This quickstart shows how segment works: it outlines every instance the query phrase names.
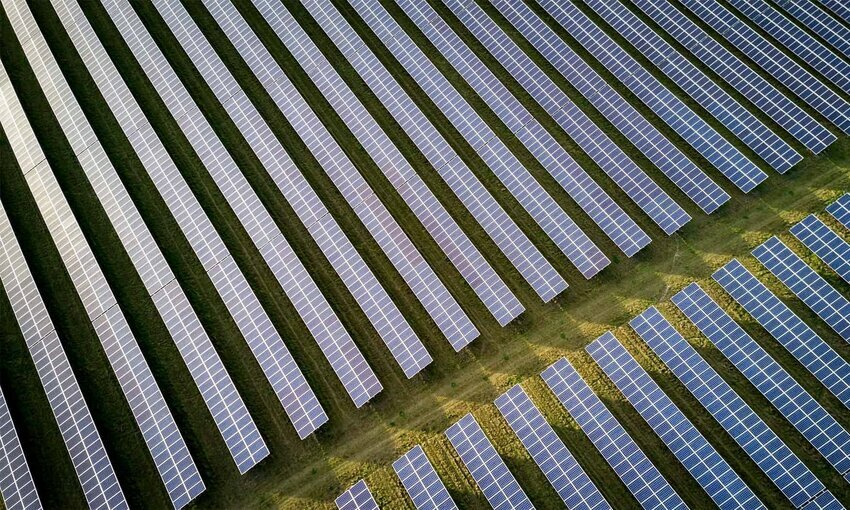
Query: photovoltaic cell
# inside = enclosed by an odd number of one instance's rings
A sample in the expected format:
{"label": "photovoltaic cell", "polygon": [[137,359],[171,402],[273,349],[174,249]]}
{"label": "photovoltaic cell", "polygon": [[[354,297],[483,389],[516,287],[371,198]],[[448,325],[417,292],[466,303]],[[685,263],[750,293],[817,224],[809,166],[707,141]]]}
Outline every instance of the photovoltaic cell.
{"label": "photovoltaic cell", "polygon": [[[850,434],[760,346],[700,288],[689,288],[673,296],[672,301],[733,364],[817,450],[842,476],[850,471]],[[714,273],[713,278],[721,284],[736,277],[743,268],[738,261],[734,260]]]}
{"label": "photovoltaic cell", "polygon": [[522,489],[476,421],[472,414],[467,414],[463,418],[447,429],[445,433],[448,438],[494,510],[533,510],[534,507]]}
{"label": "photovoltaic cell", "polygon": [[850,24],[850,6],[846,5],[842,0],[818,0],[819,2],[833,12],[837,16],[842,19],[847,23]]}
{"label": "photovoltaic cell", "polygon": [[[731,197],[710,178],[628,102],[561,38],[524,2],[517,0],[493,0],[492,3],[525,38],[592,104],[626,137],[678,187],[706,213],[711,213]],[[540,80],[546,79],[545,74]]]}
{"label": "photovoltaic cell", "polygon": [[779,173],[784,173],[801,160],[802,156],[710,78],[618,0],[584,0],[588,5],[621,35],[625,38],[660,70]]}
{"label": "photovoltaic cell", "polygon": [[[768,81],[724,46],[710,36],[694,22],[666,0],[633,0],[634,4],[638,7],[710,69],[716,73],[731,86],[813,152],[818,153],[836,140],[836,136],[823,126],[797,104],[777,89]],[[809,95],[805,87],[792,87],[793,83],[785,82],[793,91],[805,99]]]}
{"label": "photovoltaic cell", "polygon": [[845,508],[835,497],[829,490],[823,492],[806,505],[802,507],[802,510],[841,510]]}
{"label": "photovoltaic cell", "polygon": [[393,467],[417,510],[458,510],[456,505],[425,454],[421,446],[417,445],[393,463]]}
{"label": "photovoltaic cell", "polygon": [[850,243],[846,242],[816,216],[812,214],[790,228],[790,232],[848,283],[850,283]]}
{"label": "photovoltaic cell", "polygon": [[[788,447],[716,372],[663,316],[652,307],[630,321],[631,326],[703,406],[732,437],[795,507],[799,508],[826,488]],[[697,286],[693,282],[690,287]]]}
{"label": "photovoltaic cell", "polygon": [[607,509],[611,508],[602,495],[528,396],[519,385],[516,385],[496,399],[495,403],[510,426],[566,505],[572,510],[583,509]]}
{"label": "photovoltaic cell", "polygon": [[778,3],[780,6],[841,53],[847,58],[850,58],[850,29],[839,21],[821,9],[811,0],[791,0]]}
{"label": "photovoltaic cell", "polygon": [[586,350],[671,451],[717,505],[722,509],[742,509],[746,508],[761,509],[765,507],[714,448],[652,379],[610,331],[606,333],[587,346]]}
{"label": "photovoltaic cell", "polygon": [[363,0],[353,0],[351,3],[358,13],[434,103],[443,113],[516,199],[583,275],[589,279],[611,262],[535,179],[437,68],[380,4]]}
{"label": "photovoltaic cell", "polygon": [[[497,78],[448,25],[426,2],[411,0],[397,0],[398,4],[476,92],[549,173],[627,256],[632,256],[652,240],[588,174]],[[571,113],[579,113],[567,124],[562,125],[570,136],[608,173],[614,169],[613,161],[596,143],[595,136],[606,138],[587,117],[573,109]],[[476,6],[468,3],[459,12],[467,13]],[[506,64],[503,54],[494,53],[498,60]],[[479,38],[488,47],[489,39]]]}
{"label": "photovoltaic cell", "polygon": [[566,358],[562,358],[542,372],[542,378],[568,412],[575,420],[644,509],[687,509],[686,505],[668,482],[586,383]]}
{"label": "photovoltaic cell", "polygon": [[540,4],[580,43],[640,99],[719,170],[725,176],[743,191],[747,193],[768,176],[763,172],[655,78],[570,1],[541,0]]}
{"label": "photovoltaic cell", "polygon": [[834,202],[828,205],[826,209],[828,213],[841,223],[845,228],[850,229],[850,193],[846,193]]}
{"label": "photovoltaic cell", "polygon": [[354,485],[336,499],[335,504],[339,510],[378,510],[379,508],[373,498],[364,480],[361,479]]}
{"label": "photovoltaic cell", "polygon": [[779,279],[812,310],[846,341],[850,342],[850,301],[838,292],[780,240],[774,236],[754,249],[752,253],[771,273]]}
{"label": "photovoltaic cell", "polygon": [[763,284],[741,265],[735,263],[720,282],[724,289],[780,343],[846,406],[850,409],[850,365]]}
{"label": "photovoltaic cell", "polygon": [[13,422],[2,391],[0,389],[0,494],[5,507],[9,510],[35,510],[43,508],[37,492]]}

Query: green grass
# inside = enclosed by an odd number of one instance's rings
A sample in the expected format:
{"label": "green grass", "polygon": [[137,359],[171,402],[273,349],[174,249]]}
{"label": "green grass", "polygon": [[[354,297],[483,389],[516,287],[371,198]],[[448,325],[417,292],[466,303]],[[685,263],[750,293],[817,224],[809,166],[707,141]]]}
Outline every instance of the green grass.
{"label": "green grass", "polygon": [[[850,427],[850,413],[710,280],[710,273],[732,257],[739,257],[848,360],[850,348],[747,255],[754,246],[776,233],[843,292],[849,288],[787,234],[787,227],[810,212],[819,212],[850,185],[850,140],[843,138],[818,157],[809,157],[785,177],[769,171],[771,178],[747,196],[734,189],[703,161],[701,166],[732,194],[732,201],[711,216],[704,216],[537,55],[533,56],[549,75],[695,218],[677,234],[666,238],[476,44],[471,46],[595,178],[651,234],[654,243],[630,260],[622,256],[420,35],[413,36],[521,160],[615,262],[591,281],[584,281],[350,9],[337,4],[468,164],[572,286],[552,304],[542,304],[295,0],[284,1],[386,131],[528,309],[519,321],[501,329],[249,2],[237,2],[242,13],[482,332],[482,336],[461,353],[454,352],[199,2],[186,7],[430,350],[436,362],[409,382],[152,6],[135,3],[146,25],[386,386],[381,396],[357,411],[233,214],[102,8],[92,1],[83,4],[88,17],[166,148],[236,259],[332,419],[314,436],[300,442],[178,226],[172,219],[49,6],[34,1],[31,7],[84,111],[212,338],[272,451],[271,457],[249,473],[239,477],[199,395],[41,93],[4,15],[0,16],[2,58],[60,183],[159,381],[209,489],[196,502],[197,508],[331,508],[333,499],[359,477],[365,477],[382,508],[412,508],[389,465],[412,445],[422,444],[453,496],[464,509],[487,507],[482,496],[443,435],[444,430],[466,412],[473,412],[538,509],[561,508],[560,502],[491,401],[510,386],[520,382],[616,508],[633,508],[637,503],[536,375],[559,356],[568,356],[693,508],[710,506],[709,499],[581,349],[607,329],[611,329],[771,508],[788,505],[761,472],[624,324],[648,306],[655,304],[847,506],[850,489],[769,404],[667,300],[681,287],[696,279],[844,425]],[[0,195],[53,317],[123,487],[134,508],[161,508],[168,503],[149,455],[13,157],[1,158]],[[79,508],[85,504],[6,298],[0,299],[0,385],[16,389],[8,400],[47,507]],[[474,43],[457,19],[446,17],[467,42]],[[406,29],[416,29],[395,7],[392,12]],[[661,124],[629,94],[624,94],[658,126]],[[692,158],[701,161],[680,139],[670,136]],[[5,139],[0,139],[0,155],[10,153]]]}

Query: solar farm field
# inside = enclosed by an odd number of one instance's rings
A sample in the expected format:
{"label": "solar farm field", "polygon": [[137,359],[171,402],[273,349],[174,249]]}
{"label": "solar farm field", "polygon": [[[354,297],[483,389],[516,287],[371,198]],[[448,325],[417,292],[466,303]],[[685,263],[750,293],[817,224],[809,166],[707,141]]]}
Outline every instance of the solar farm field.
{"label": "solar farm field", "polygon": [[[850,26],[842,2],[738,0],[0,0],[0,509],[74,508],[347,509],[381,509],[448,508],[526,508],[638,508],[651,499],[598,449],[605,442],[553,386],[555,367],[572,366],[599,400],[619,424],[661,475],[650,485],[688,508],[850,508],[850,92],[846,75]],[[430,473],[429,462],[444,486],[439,505],[416,507],[415,478]],[[763,452],[780,452],[793,484],[771,470]],[[560,471],[539,468],[546,459],[561,460]],[[567,447],[539,451],[547,441]]]}

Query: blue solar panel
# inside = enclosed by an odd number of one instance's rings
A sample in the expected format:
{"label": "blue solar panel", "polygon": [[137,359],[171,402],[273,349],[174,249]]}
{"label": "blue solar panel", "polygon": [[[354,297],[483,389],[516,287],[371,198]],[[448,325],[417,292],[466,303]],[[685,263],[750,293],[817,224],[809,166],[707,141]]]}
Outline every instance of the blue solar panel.
{"label": "blue solar panel", "polygon": [[802,507],[801,510],[844,510],[844,507],[829,490],[823,492],[812,500],[812,501]]}
{"label": "blue solar panel", "polygon": [[40,510],[42,506],[24,453],[4,396],[0,389],[0,500],[8,510]]}
{"label": "blue solar panel", "polygon": [[748,193],[768,176],[663,85],[605,33],[569,0],[540,0],[540,4],[580,43],[640,99],[719,170],[725,176],[743,191]]}
{"label": "blue solar panel", "polygon": [[584,0],[587,4],[674,82],[778,172],[784,173],[801,160],[802,156],[754,115],[704,73],[622,3],[618,0]]}
{"label": "blue solar panel", "polygon": [[[836,136],[817,121],[802,108],[777,89],[772,84],[720,43],[714,39],[667,0],[633,0],[631,1],[702,62],[750,101],[762,112],[766,114],[814,153],[819,153],[827,146],[836,140]],[[807,92],[806,88],[792,89],[799,93]]]}
{"label": "blue solar panel", "polygon": [[472,414],[467,414],[463,418],[447,429],[445,433],[492,507],[496,510],[533,510],[534,507],[480,427]]}
{"label": "blue solar panel", "polygon": [[417,445],[393,463],[393,467],[411,499],[418,510],[458,510],[456,505],[425,454],[421,446]]}
{"label": "blue solar panel", "polygon": [[740,397],[656,309],[652,307],[630,321],[631,326],[703,406],[713,416],[795,507],[799,507],[824,490],[824,486],[788,447]]}
{"label": "blue solar panel", "polygon": [[595,510],[611,508],[597,488],[519,384],[515,385],[496,399],[495,403],[511,428],[519,438],[538,466],[564,502],[572,510]]}
{"label": "blue solar panel", "polygon": [[542,378],[568,412],[575,420],[643,508],[652,509],[679,510],[688,508],[684,502],[658,470],[572,366],[564,357],[542,372]]}
{"label": "blue solar panel", "polygon": [[850,24],[850,6],[843,0],[817,0],[822,4],[830,10],[837,16],[842,19],[847,23]]}
{"label": "blue solar panel", "polygon": [[335,501],[336,505],[339,510],[380,510],[372,496],[364,480],[360,480],[350,488],[338,497]]}
{"label": "blue solar panel", "polygon": [[810,308],[846,341],[850,342],[850,302],[837,291],[780,240],[774,236],[754,249],[752,253],[765,267],[789,288]]}
{"label": "blue solar panel", "polygon": [[[735,366],[830,463],[839,473],[844,474],[850,472],[850,434],[760,346],[704,292],[697,287],[687,289],[675,295],[671,300]],[[744,269],[738,261],[734,260],[713,274],[713,278],[722,285]]]}
{"label": "blue solar panel", "polygon": [[850,365],[764,285],[742,266],[737,266],[720,283],[729,294],[751,315],[781,344],[840,400],[850,408]]}
{"label": "blue solar panel", "polygon": [[791,233],[848,283],[850,283],[850,243],[848,243],[814,215],[810,215],[790,228]]}
{"label": "blue solar panel", "polygon": [[611,332],[607,332],[586,347],[587,351],[681,463],[721,509],[760,509],[766,508],[714,448],[661,389]]}
{"label": "blue solar panel", "polygon": [[850,134],[850,104],[744,22],[715,0],[680,0],[684,5],[752,60],[843,131]]}
{"label": "blue solar panel", "polygon": [[845,228],[850,229],[850,193],[846,193],[834,202],[828,205],[826,209],[828,213],[841,223]]}
{"label": "blue solar panel", "polygon": [[788,0],[777,3],[784,9],[846,57],[850,58],[850,29],[839,21],[814,4],[811,0]]}

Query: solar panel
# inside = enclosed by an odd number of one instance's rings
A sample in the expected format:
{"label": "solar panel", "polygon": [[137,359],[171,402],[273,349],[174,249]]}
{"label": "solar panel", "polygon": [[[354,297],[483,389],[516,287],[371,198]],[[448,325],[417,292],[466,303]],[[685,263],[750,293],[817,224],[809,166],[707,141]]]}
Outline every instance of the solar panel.
{"label": "solar panel", "polygon": [[589,279],[611,262],[534,178],[431,61],[393,19],[380,4],[363,0],[355,0],[350,3],[372,30],[494,173],[501,182],[583,275]]}
{"label": "solar panel", "polygon": [[[672,297],[674,303],[733,364],[830,463],[841,474],[847,473],[850,469],[850,434],[760,346],[704,292],[697,288],[689,288]],[[734,260],[714,273],[713,278],[721,284],[737,277],[743,268],[738,261]]]}
{"label": "solar panel", "polygon": [[842,510],[844,507],[835,497],[830,491],[826,490],[804,506],[801,508],[804,510]]}
{"label": "solar panel", "polygon": [[496,399],[495,403],[511,428],[516,434],[532,457],[568,508],[573,510],[582,509],[610,509],[611,507],[585,472],[519,384],[515,385]]}
{"label": "solar panel", "polygon": [[[8,297],[56,421],[88,504],[90,508],[119,509],[127,508],[127,503],[68,359],[33,278],[4,209],[0,204],[0,279]],[[6,94],[5,87],[11,87],[11,82],[0,83],[0,94]]]}
{"label": "solar panel", "polygon": [[850,58],[850,29],[839,21],[820,8],[810,0],[792,0],[778,4],[784,9],[846,57]]}
{"label": "solar panel", "polygon": [[[575,88],[678,187],[706,213],[711,213],[731,197],[709,177],[612,87],[562,39],[525,3],[517,0],[493,0],[493,4],[501,13]],[[543,75],[538,79],[542,84],[547,77]]]}
{"label": "solar panel", "polygon": [[[788,447],[717,373],[663,316],[652,307],[630,321],[631,326],[702,405],[720,424],[796,508],[801,507],[826,488]],[[693,282],[688,288],[697,287]]]}
{"label": "solar panel", "polygon": [[374,500],[364,480],[361,479],[354,485],[336,499],[335,502],[339,510],[379,510],[377,504]]}
{"label": "solar panel", "polygon": [[0,494],[5,507],[9,510],[32,510],[41,509],[42,505],[35,486],[4,396],[0,389]]}
{"label": "solar panel", "polygon": [[790,228],[791,233],[848,283],[850,283],[850,243],[846,242],[824,223],[814,215],[810,215]]}
{"label": "solar panel", "polygon": [[[338,244],[351,244],[264,121],[183,7],[172,2],[154,1],[154,5],[240,131],[278,187],[324,253]],[[284,237],[271,228],[273,222],[270,218],[249,229],[262,256],[276,277],[356,406],[360,407],[381,391],[382,386],[337,316]],[[260,205],[246,181],[242,180],[238,168],[229,164],[225,167],[208,167],[230,203],[238,203],[243,200]],[[346,285],[352,285],[358,278],[357,268],[366,265],[359,256],[346,259],[346,264],[334,267]],[[242,212],[242,219],[254,213],[265,218],[260,207],[241,206],[234,209]],[[268,232],[263,243],[257,241],[263,231]],[[223,157],[225,151],[216,151]]]}
{"label": "solar panel", "polygon": [[766,508],[714,448],[621,344],[611,332],[607,332],[586,347],[586,350],[676,457],[718,506],[723,509]]}
{"label": "solar panel", "polygon": [[[467,342],[480,334],[463,310],[342,149],[232,4],[228,1],[208,0],[205,5],[284,115],[402,277],[448,339]],[[363,308],[409,378],[433,361],[420,340],[376,279],[372,276],[374,284],[361,299],[370,298],[376,303]]]}
{"label": "solar panel", "polygon": [[669,78],[779,173],[784,173],[801,160],[802,156],[735,99],[664,39],[623,4],[617,0],[585,0],[587,4],[622,36],[636,48]]}
{"label": "solar panel", "polygon": [[[798,26],[777,10],[763,0],[730,0],[731,4],[763,30],[775,39],[846,93],[850,93],[850,65],[807,32]],[[781,2],[787,5],[789,2]]]}
{"label": "solar panel", "polygon": [[720,283],[729,294],[751,315],[781,344],[844,404],[850,408],[850,365],[764,285],[742,266],[736,264]]}
{"label": "solar panel", "polygon": [[726,39],[739,50],[840,129],[846,133],[850,133],[850,104],[749,26],[715,0],[682,0],[681,3]]}
{"label": "solar panel", "polygon": [[850,193],[846,193],[834,202],[828,205],[826,209],[828,213],[841,223],[845,228],[850,229]]}
{"label": "solar panel", "polygon": [[[497,78],[440,16],[425,2],[413,0],[397,0],[399,5],[490,108],[525,146],[543,167],[627,256],[632,256],[652,240],[588,174]],[[561,123],[565,130],[588,155],[620,185],[623,181],[620,168],[629,162],[624,153],[622,160],[614,164],[613,155],[600,147],[596,137],[607,138],[584,114],[569,102],[561,107],[567,108],[570,121]],[[483,38],[476,32],[479,39],[505,65],[504,55],[494,52],[489,38]],[[465,1],[459,12],[466,13],[477,7]],[[458,4],[448,3],[456,8]]]}
{"label": "solar panel", "polygon": [[686,505],[672,487],[597,396],[565,358],[561,358],[541,373],[542,378],[568,412],[574,419],[643,508],[686,509]]}
{"label": "solar panel", "polygon": [[774,236],[754,249],[752,253],[770,272],[779,279],[812,310],[846,341],[850,342],[850,302],[837,291],[780,240]]}
{"label": "solar panel", "polygon": [[[145,264],[136,270],[141,274],[157,272],[166,276],[158,287],[148,289],[152,299],[194,380],[240,472],[244,473],[270,453],[246,406],[179,283],[168,269],[162,253],[158,250],[142,220],[105,153],[94,154],[95,145],[86,151],[94,157],[78,156],[81,165],[130,253],[143,253]],[[79,6],[74,0],[53,0],[52,4],[73,43],[103,96],[148,171],[177,174],[176,167],[118,73]],[[76,101],[64,80],[52,80],[47,88],[54,111]],[[209,220],[200,216],[195,218],[196,223],[203,224],[210,240],[205,247],[207,252],[216,252],[216,258],[206,257],[209,262],[217,262],[226,252],[222,241],[215,236]],[[62,125],[65,132],[78,130],[78,124]],[[170,210],[176,216],[185,213],[184,207]],[[45,58],[53,68],[59,70],[53,58]],[[147,239],[146,246],[139,247],[136,242]],[[80,116],[81,123],[87,122]]]}
{"label": "solar panel", "polygon": [[407,493],[418,510],[458,510],[456,505],[425,454],[421,446],[417,445],[393,463],[393,468],[400,479]]}
{"label": "solar panel", "polygon": [[482,491],[490,504],[495,510],[505,510],[509,509],[524,510],[534,510],[533,505],[478,424],[472,414],[468,414],[446,430],[445,434]]}
{"label": "solar panel", "polygon": [[[549,301],[565,289],[567,284],[480,181],[380,61],[331,3],[312,0],[303,0],[304,5],[366,83],[452,191],[524,278],[544,301]],[[262,12],[278,9],[266,0],[258,0]]]}
{"label": "solar panel", "polygon": [[567,1],[542,0],[540,4],[581,44],[640,99],[742,191],[748,192],[768,177],[763,172],[655,78],[571,2]]}
{"label": "solar panel", "polygon": [[818,0],[821,4],[828,8],[833,13],[847,23],[850,23],[850,7],[845,4],[840,0]]}
{"label": "solar panel", "polygon": [[465,234],[384,131],[286,8],[263,0],[255,0],[255,5],[276,33],[372,158],[378,167],[402,197],[435,241],[500,324],[504,326],[524,311],[524,307]]}

